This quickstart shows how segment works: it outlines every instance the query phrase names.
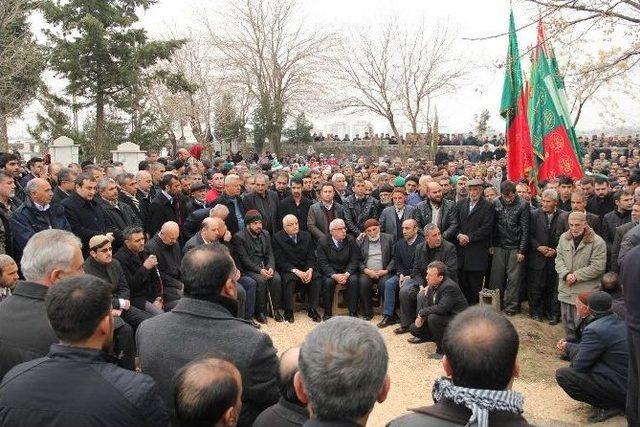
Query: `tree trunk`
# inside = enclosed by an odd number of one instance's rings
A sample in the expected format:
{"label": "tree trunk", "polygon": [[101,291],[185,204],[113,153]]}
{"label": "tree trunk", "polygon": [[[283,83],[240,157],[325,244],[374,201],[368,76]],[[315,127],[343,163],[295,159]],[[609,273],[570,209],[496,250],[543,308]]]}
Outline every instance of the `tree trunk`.
{"label": "tree trunk", "polygon": [[96,117],[94,147],[94,152],[97,163],[102,160],[108,160],[104,152],[105,132],[105,126],[104,95],[102,92],[98,91],[96,95]]}
{"label": "tree trunk", "polygon": [[269,134],[269,142],[273,150],[277,157],[280,157],[281,151],[281,130],[279,130],[276,126]]}
{"label": "tree trunk", "polygon": [[8,137],[8,121],[6,115],[2,109],[0,109],[0,152],[9,152]]}

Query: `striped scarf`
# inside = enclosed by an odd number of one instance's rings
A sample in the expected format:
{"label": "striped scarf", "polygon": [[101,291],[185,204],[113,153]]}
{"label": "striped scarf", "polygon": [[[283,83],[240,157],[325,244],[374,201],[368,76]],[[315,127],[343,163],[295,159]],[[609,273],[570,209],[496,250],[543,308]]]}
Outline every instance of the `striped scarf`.
{"label": "striped scarf", "polygon": [[451,400],[456,404],[464,406],[471,410],[472,414],[465,427],[489,427],[489,413],[496,411],[505,411],[520,414],[523,412],[523,405],[524,401],[523,397],[520,393],[510,390],[491,390],[467,388],[455,386],[449,379],[443,377],[435,381],[432,393],[434,401],[437,403],[444,398]]}

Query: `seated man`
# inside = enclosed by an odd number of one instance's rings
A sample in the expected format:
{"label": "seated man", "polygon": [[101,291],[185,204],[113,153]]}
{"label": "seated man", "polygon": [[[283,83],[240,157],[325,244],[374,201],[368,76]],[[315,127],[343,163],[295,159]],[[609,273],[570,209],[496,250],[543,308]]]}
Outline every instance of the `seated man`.
{"label": "seated man", "polygon": [[345,223],[342,219],[335,219],[329,223],[330,237],[322,239],[319,243],[317,249],[318,262],[319,268],[324,280],[324,308],[323,321],[332,318],[332,307],[335,285],[347,285],[349,312],[351,316],[357,316],[359,301],[358,274],[359,250],[354,237],[347,235]]}
{"label": "seated man", "polygon": [[53,344],[47,356],[18,365],[6,374],[0,388],[1,427],[11,427],[20,425],[61,427],[74,426],[149,426],[166,427],[171,422],[159,394],[155,383],[148,375],[127,371],[114,365],[105,352],[110,348],[113,338],[112,295],[108,285],[99,279],[88,274],[64,279],[49,288],[45,301],[46,311],[51,327],[61,344]]}
{"label": "seated man", "polygon": [[299,346],[287,350],[280,356],[279,379],[279,387],[281,396],[279,402],[263,411],[255,420],[253,427],[270,427],[274,426],[287,427],[301,426],[306,422],[309,417],[306,407],[299,399],[295,392],[294,381],[295,374],[300,371],[298,363],[300,350]]}
{"label": "seated man", "polygon": [[429,357],[438,359],[442,358],[441,340],[448,324],[454,316],[467,308],[468,304],[464,295],[457,284],[447,276],[446,266],[441,261],[434,261],[427,266],[426,273],[426,289],[421,290],[418,296],[418,314],[414,323],[410,328],[413,337],[409,338],[409,343],[418,343],[432,341],[436,343],[436,352]]}
{"label": "seated man", "polygon": [[180,370],[176,376],[174,393],[174,397],[176,417],[180,425],[189,426],[213,425],[223,427],[236,427],[242,405],[242,381],[240,373],[232,361],[215,358],[208,358],[194,361],[188,364]]}
{"label": "seated man", "polygon": [[277,269],[282,277],[283,287],[283,303],[285,311],[285,318],[288,322],[293,323],[294,300],[295,290],[298,285],[306,290],[308,301],[308,315],[315,323],[320,321],[318,310],[321,287],[321,279],[315,269],[315,250],[311,234],[299,229],[298,218],[292,214],[286,214],[282,220],[283,229],[275,233],[273,240],[273,246]]}
{"label": "seated man", "polygon": [[[451,321],[444,335],[442,346],[445,357],[442,364],[447,377],[436,380],[433,390],[434,405],[414,409],[411,414],[401,416],[391,421],[388,425],[392,427],[409,426],[450,426],[454,425],[519,426],[529,425],[522,416],[523,408],[523,395],[511,390],[513,380],[519,376],[520,369],[517,360],[519,341],[518,333],[508,320],[491,309],[476,306],[465,310]],[[484,425],[477,421],[484,420]]]}
{"label": "seated man", "polygon": [[590,422],[600,422],[624,412],[626,400],[629,354],[626,326],[623,320],[611,311],[612,299],[610,295],[602,291],[595,291],[588,297],[588,308],[593,319],[585,328],[579,343],[566,343],[567,348],[571,362],[571,366],[561,368],[556,371],[556,379],[559,385],[571,397],[576,400],[588,403],[596,408],[595,412],[590,418]]}
{"label": "seated man", "polygon": [[181,297],[184,287],[181,281],[180,263],[182,255],[178,241],[180,232],[178,224],[172,221],[163,224],[159,232],[148,241],[145,248],[149,253],[155,255],[158,262],[157,268],[159,272],[161,285],[164,310],[169,311],[175,307]]}
{"label": "seated man", "polygon": [[388,234],[380,232],[380,226],[378,220],[374,219],[368,219],[364,224],[363,229],[365,236],[359,243],[361,252],[359,269],[360,273],[359,277],[360,297],[363,308],[363,318],[366,320],[371,320],[373,316],[372,303],[372,296],[375,285],[379,294],[382,294],[382,287],[394,270],[393,237]]}

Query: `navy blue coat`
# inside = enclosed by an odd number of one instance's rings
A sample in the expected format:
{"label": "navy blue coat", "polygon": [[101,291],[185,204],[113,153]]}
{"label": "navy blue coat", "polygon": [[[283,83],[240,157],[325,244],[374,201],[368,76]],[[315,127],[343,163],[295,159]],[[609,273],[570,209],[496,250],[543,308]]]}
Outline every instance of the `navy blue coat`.
{"label": "navy blue coat", "polygon": [[89,241],[93,236],[106,233],[105,213],[97,204],[95,200],[89,201],[80,197],[77,193],[73,193],[61,203],[63,207],[72,232],[80,238],[82,242],[84,255],[88,256],[88,245]]}

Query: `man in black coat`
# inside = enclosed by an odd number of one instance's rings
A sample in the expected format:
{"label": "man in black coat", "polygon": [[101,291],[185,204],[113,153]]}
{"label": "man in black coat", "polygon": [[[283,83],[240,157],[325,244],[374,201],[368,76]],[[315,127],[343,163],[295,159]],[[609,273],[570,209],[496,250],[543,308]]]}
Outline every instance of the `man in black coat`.
{"label": "man in black coat", "polygon": [[173,175],[169,174],[165,174],[160,183],[162,190],[156,193],[150,204],[146,230],[150,236],[155,235],[165,223],[171,221],[177,223],[180,228],[187,216],[187,211],[186,200],[181,192],[179,179]]}
{"label": "man in black coat", "polygon": [[352,236],[348,236],[344,220],[338,218],[333,220],[329,225],[330,237],[319,240],[317,250],[318,266],[324,280],[324,310],[323,321],[332,318],[332,307],[335,288],[337,284],[347,286],[349,312],[353,316],[357,316],[359,301],[358,275],[360,250]]}
{"label": "man in black coat", "polygon": [[304,231],[308,231],[307,221],[309,210],[313,203],[312,201],[302,195],[302,180],[298,178],[294,178],[291,182],[291,194],[280,201],[278,206],[277,221],[275,225],[275,230],[282,230],[282,221],[286,215],[291,214],[297,217],[300,230]]}
{"label": "man in black coat", "polygon": [[65,279],[49,290],[45,303],[49,322],[61,344],[53,344],[47,356],[18,365],[5,376],[0,388],[0,427],[11,427],[19,425],[62,427],[71,426],[96,427],[105,425],[163,427],[170,424],[169,415],[160,397],[155,383],[149,376],[125,370],[114,365],[104,350],[110,347],[113,336],[113,318],[111,314],[111,293],[107,285],[98,278],[84,275]]}
{"label": "man in black coat", "polygon": [[634,195],[632,191],[628,190],[621,190],[615,192],[613,195],[613,199],[616,206],[614,210],[604,215],[602,221],[601,236],[607,245],[607,251],[609,255],[607,264],[610,268],[612,265],[612,248],[615,236],[616,228],[631,221],[631,211],[634,201]]}
{"label": "man in black coat", "polygon": [[560,317],[560,310],[558,298],[558,277],[555,267],[556,250],[560,237],[566,230],[565,225],[566,217],[570,213],[556,209],[559,198],[557,191],[549,188],[541,194],[541,208],[534,210],[531,214],[529,233],[529,251],[527,262],[527,275],[529,310],[530,317],[541,322],[543,315],[553,324],[559,323]]}
{"label": "man in black coat", "polygon": [[479,293],[482,288],[484,276],[489,260],[489,247],[494,221],[494,211],[491,203],[483,197],[482,180],[474,179],[467,182],[469,196],[459,201],[456,207],[456,215],[458,226],[458,233],[456,237],[457,258],[459,272],[458,276],[460,287],[469,304],[477,304],[479,300]]}
{"label": "man in black coat", "polygon": [[636,201],[632,207],[631,214],[631,221],[616,228],[611,253],[611,270],[615,272],[619,272],[619,263],[618,258],[620,253],[622,242],[629,231],[636,226],[637,226],[640,220],[640,201]]}
{"label": "man in black coat", "polygon": [[245,228],[244,218],[246,210],[243,200],[240,196],[241,190],[241,178],[237,175],[230,174],[225,177],[224,192],[216,199],[215,203],[223,205],[227,207],[229,211],[229,214],[225,220],[228,229],[232,235],[237,233]]}
{"label": "man in black coat", "polygon": [[447,325],[455,315],[467,308],[468,304],[458,285],[454,281],[447,277],[447,269],[444,263],[440,261],[434,261],[427,266],[425,274],[427,286],[425,290],[420,292],[418,296],[418,310],[416,319],[410,328],[413,337],[408,339],[410,343],[418,343],[432,340],[436,345],[436,351],[430,358],[442,358],[441,342]]}
{"label": "man in black coat", "polygon": [[432,223],[437,225],[441,232],[444,239],[450,242],[454,241],[457,233],[458,225],[455,209],[456,207],[454,202],[450,200],[444,199],[442,187],[438,182],[428,182],[428,199],[419,203],[413,213],[413,217],[418,222],[419,230],[423,231],[425,226]]}
{"label": "man in black coat", "polygon": [[238,422],[238,426],[250,426],[259,413],[277,402],[279,395],[277,382],[278,362],[276,351],[269,336],[256,330],[249,322],[237,316],[236,285],[235,279],[236,269],[228,252],[221,244],[201,245],[187,254],[181,263],[185,285],[185,296],[171,312],[162,314],[144,322],[136,334],[142,371],[155,379],[166,406],[173,413],[173,379],[177,371],[191,361],[214,354],[225,354],[234,362],[241,374],[243,386],[242,409]]}
{"label": "man in black coat", "polygon": [[52,202],[59,204],[65,199],[74,191],[75,185],[75,180],[77,175],[72,169],[68,168],[61,168],[58,173],[57,180],[57,185],[53,191],[53,195]]}
{"label": "man in black coat", "polygon": [[137,220],[136,222],[141,225],[145,223],[145,218],[143,214],[144,208],[143,203],[140,197],[136,179],[134,175],[130,173],[124,173],[116,176],[116,181],[118,188],[118,194],[117,199],[119,205],[125,204],[131,208]]}
{"label": "man in black coat", "polygon": [[75,184],[75,192],[63,201],[62,204],[65,210],[65,214],[73,233],[81,239],[84,255],[88,257],[88,243],[92,236],[107,233],[107,228],[104,211],[97,203],[94,199],[96,194],[96,181],[91,173],[80,173],[76,179]]}
{"label": "man in black coat", "polygon": [[594,196],[589,198],[586,209],[590,212],[598,216],[601,222],[606,214],[614,210],[616,206],[614,202],[610,184],[607,178],[602,176],[596,176],[594,179]]}
{"label": "man in black coat", "polygon": [[255,191],[244,195],[243,200],[246,210],[254,209],[260,212],[263,219],[263,228],[272,235],[274,234],[277,219],[279,200],[278,196],[276,192],[268,189],[269,181],[267,175],[261,174],[255,177]]}
{"label": "man in black coat", "polygon": [[358,237],[362,232],[362,228],[366,220],[371,219],[378,219],[380,215],[381,210],[379,201],[372,197],[365,194],[366,185],[364,180],[360,179],[354,182],[353,188],[354,194],[347,197],[344,204],[344,220],[349,234],[354,237]]}
{"label": "man in black coat", "polygon": [[113,179],[104,177],[99,180],[97,184],[97,193],[100,195],[96,199],[97,204],[104,212],[105,221],[108,232],[112,233],[114,237],[114,250],[117,251],[123,243],[123,232],[126,228],[136,226],[141,227],[142,223],[128,204],[119,202],[118,193],[118,189],[116,183]]}
{"label": "man in black coat", "polygon": [[157,268],[160,275],[160,284],[163,301],[164,310],[169,311],[176,305],[182,294],[183,286],[181,279],[180,261],[183,256],[178,243],[180,231],[177,223],[173,222],[168,222],[163,225],[158,233],[148,241],[145,247],[146,251],[150,254],[155,255],[158,262]]}
{"label": "man in black coat", "polygon": [[276,267],[282,278],[283,290],[283,304],[285,312],[284,316],[287,321],[293,323],[294,300],[295,293],[297,286],[304,290],[308,297],[307,306],[308,315],[314,322],[320,322],[320,317],[318,310],[321,287],[321,281],[316,266],[315,246],[309,233],[301,230],[296,216],[289,214],[282,219],[283,230],[277,232],[273,238],[273,247],[276,263]]}

